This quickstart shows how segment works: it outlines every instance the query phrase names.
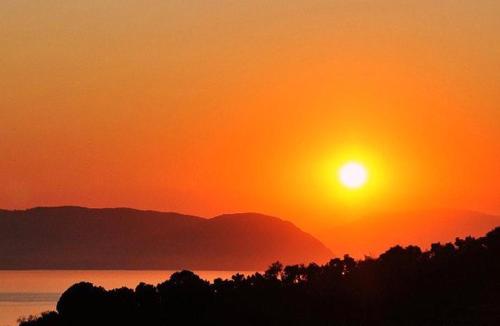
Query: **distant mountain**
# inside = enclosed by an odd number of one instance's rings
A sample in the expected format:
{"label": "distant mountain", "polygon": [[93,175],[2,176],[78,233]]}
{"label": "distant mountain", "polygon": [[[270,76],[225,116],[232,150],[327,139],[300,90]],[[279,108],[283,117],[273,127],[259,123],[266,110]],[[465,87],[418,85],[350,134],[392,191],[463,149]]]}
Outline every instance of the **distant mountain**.
{"label": "distant mountain", "polygon": [[279,260],[285,263],[297,263],[315,261],[324,261],[331,257],[331,252],[319,241],[290,223],[277,218],[254,213],[228,214],[208,219],[180,214],[120,208],[92,209],[80,207],[41,207],[25,210],[0,210],[0,269],[163,269],[262,270],[274,261]]}
{"label": "distant mountain", "polygon": [[439,242],[453,242],[456,237],[481,236],[495,227],[500,225],[500,216],[490,215],[472,211],[462,210],[426,210],[385,214],[370,215],[364,216],[338,226],[320,231],[314,234],[320,239],[333,251],[336,256],[348,253],[356,257],[361,258],[365,255],[376,257],[388,248],[397,244],[404,245],[414,244],[423,248],[429,248],[432,243]]}

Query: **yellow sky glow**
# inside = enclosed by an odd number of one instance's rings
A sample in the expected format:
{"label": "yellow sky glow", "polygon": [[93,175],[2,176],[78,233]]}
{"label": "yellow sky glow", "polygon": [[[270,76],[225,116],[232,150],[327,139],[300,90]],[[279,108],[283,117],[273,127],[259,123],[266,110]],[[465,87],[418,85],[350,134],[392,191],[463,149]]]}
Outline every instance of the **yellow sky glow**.
{"label": "yellow sky glow", "polygon": [[[345,213],[442,206],[500,213],[500,96],[498,90],[500,79],[500,2],[496,1],[308,1],[193,1],[79,0],[75,1],[1,1],[0,6],[0,38],[2,46],[0,65],[0,208],[72,204],[97,207],[122,206],[183,212],[205,216],[237,211],[256,211],[281,216],[309,229],[336,222]],[[335,174],[343,163],[353,160],[360,162],[369,170],[369,180],[360,191],[346,191]]]}

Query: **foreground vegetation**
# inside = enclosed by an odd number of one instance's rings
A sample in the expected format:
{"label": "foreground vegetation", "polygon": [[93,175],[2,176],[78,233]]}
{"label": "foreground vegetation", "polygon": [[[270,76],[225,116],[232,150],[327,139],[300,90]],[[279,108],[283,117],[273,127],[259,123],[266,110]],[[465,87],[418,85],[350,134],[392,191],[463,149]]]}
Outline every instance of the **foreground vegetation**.
{"label": "foreground vegetation", "polygon": [[58,303],[56,312],[49,312],[20,321],[20,326],[139,325],[371,325],[500,325],[500,226],[490,232],[485,237],[457,239],[454,244],[433,244],[430,250],[423,252],[417,246],[393,247],[376,259],[366,258],[358,262],[346,255],[342,259],[336,258],[321,266],[316,264],[283,266],[279,263],[272,264],[264,274],[258,273],[248,276],[234,275],[231,280],[216,279],[212,284],[203,280],[190,271],[183,271],[173,274],[170,279],[156,286],[140,283],[135,290],[124,288],[107,291],[88,283],[75,284],[63,293]]}

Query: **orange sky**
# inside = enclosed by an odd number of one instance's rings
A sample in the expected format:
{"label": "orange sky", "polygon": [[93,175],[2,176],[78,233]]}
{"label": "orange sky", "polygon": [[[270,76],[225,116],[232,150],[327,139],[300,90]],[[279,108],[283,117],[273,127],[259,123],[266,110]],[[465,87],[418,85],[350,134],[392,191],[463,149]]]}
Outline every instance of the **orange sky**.
{"label": "orange sky", "polygon": [[[281,216],[308,228],[332,224],[343,214],[439,207],[466,208],[500,214],[500,26],[498,1],[150,1],[141,0],[19,1],[0,1],[0,208],[72,204],[97,207],[118,206],[178,211],[206,216],[238,211],[255,211]],[[338,187],[335,175],[338,164],[353,158],[366,164],[371,175],[369,186],[354,195]]]}

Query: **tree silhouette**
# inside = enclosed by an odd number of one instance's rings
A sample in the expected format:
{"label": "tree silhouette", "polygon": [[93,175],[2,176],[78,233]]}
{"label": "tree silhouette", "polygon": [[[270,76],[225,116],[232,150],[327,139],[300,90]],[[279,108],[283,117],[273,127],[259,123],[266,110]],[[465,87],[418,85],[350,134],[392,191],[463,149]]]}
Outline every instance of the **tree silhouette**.
{"label": "tree silhouette", "polygon": [[173,325],[326,325],[365,326],[427,325],[500,326],[500,228],[496,228],[480,238],[457,239],[454,243],[434,243],[427,252],[415,246],[394,246],[375,259],[370,257],[357,261],[347,255],[342,258],[334,258],[324,265],[315,264],[283,266],[280,262],[272,263],[265,272],[250,275],[234,274],[230,280],[216,279],[213,284],[201,279],[191,271],[182,271],[172,274],[169,280],[155,286],[142,283],[133,290],[125,288],[108,290],[84,282],[73,285],[63,293],[57,305],[57,312],[45,313],[38,317],[30,317],[20,321],[21,326],[138,325],[164,326]]}

